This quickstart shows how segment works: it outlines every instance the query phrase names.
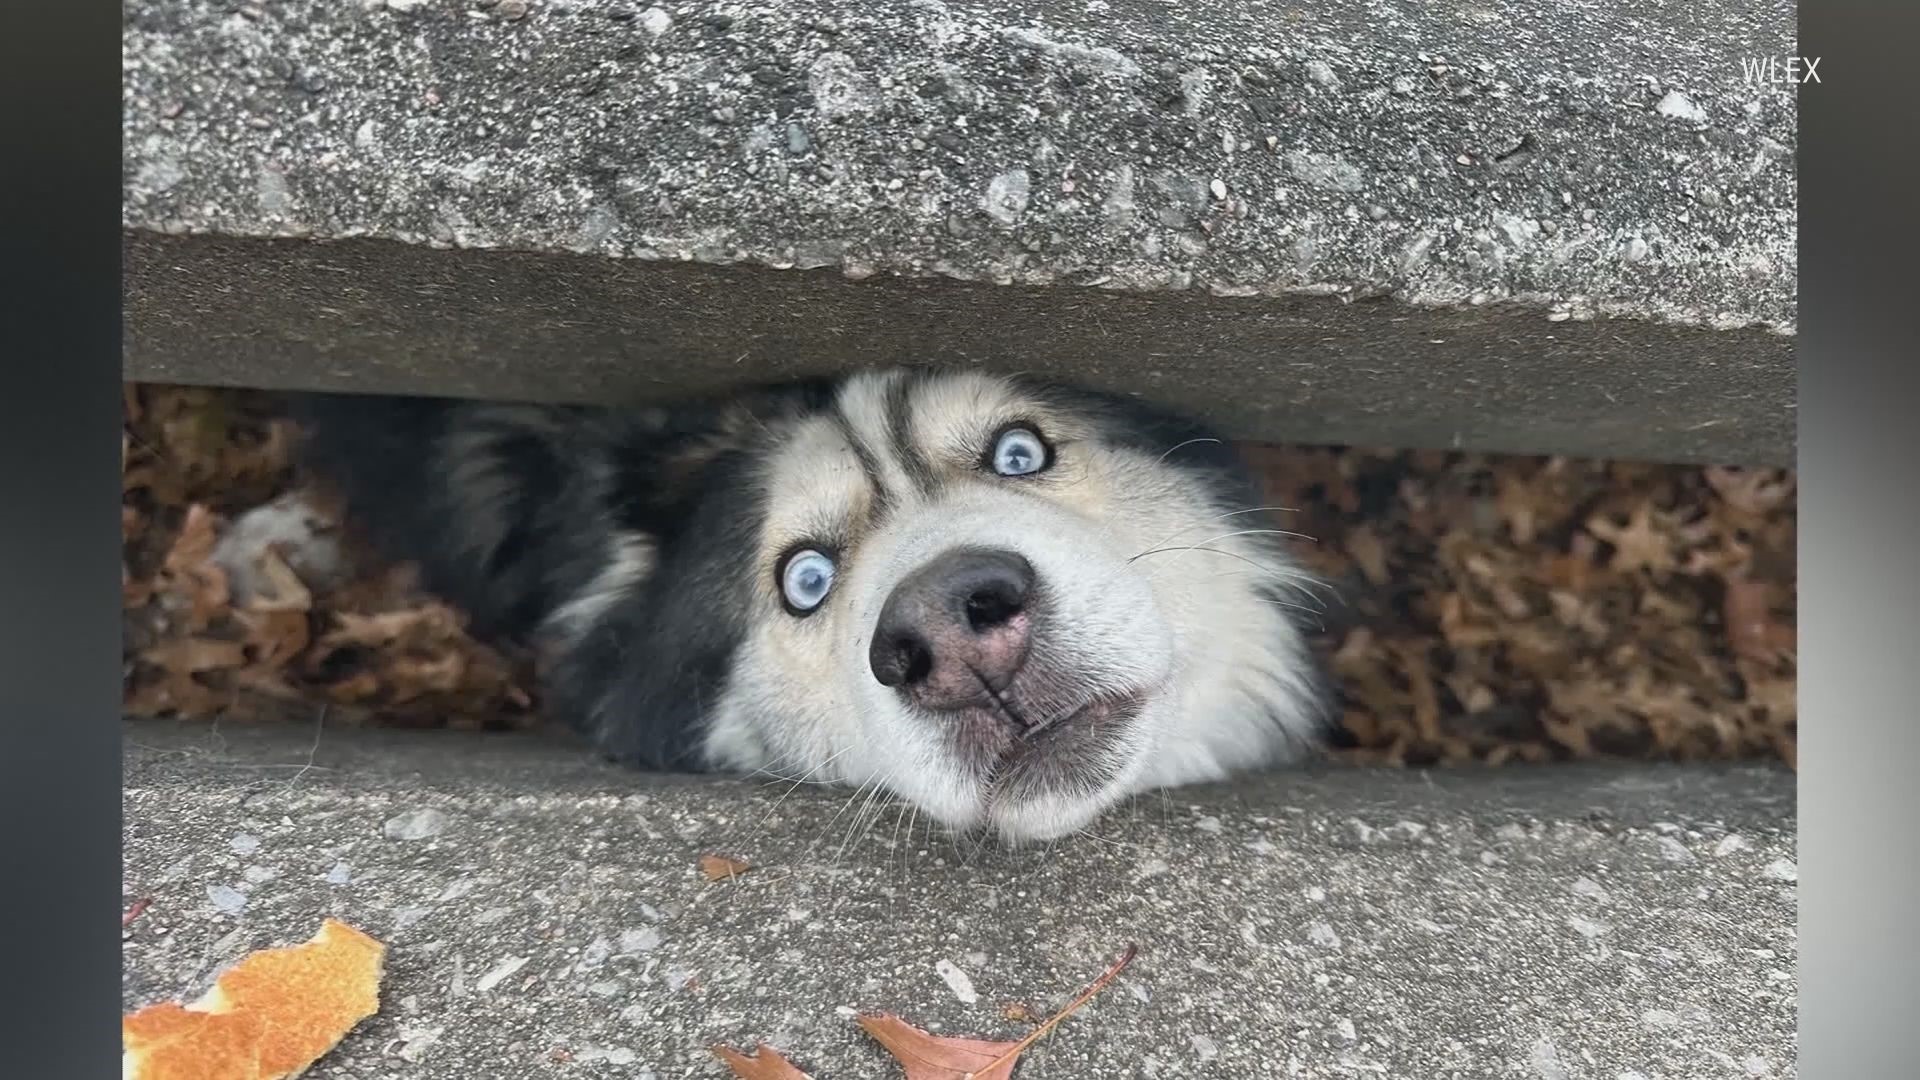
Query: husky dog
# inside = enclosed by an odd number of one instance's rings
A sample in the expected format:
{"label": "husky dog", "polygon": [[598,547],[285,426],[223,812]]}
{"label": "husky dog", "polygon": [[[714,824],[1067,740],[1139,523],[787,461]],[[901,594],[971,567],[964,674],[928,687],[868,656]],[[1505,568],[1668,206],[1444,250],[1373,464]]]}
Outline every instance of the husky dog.
{"label": "husky dog", "polygon": [[325,395],[306,403],[306,464],[345,497],[348,516],[387,557],[419,563],[425,585],[468,613],[478,636],[532,645],[542,660],[542,702],[616,760],[647,768],[739,770],[818,782],[879,786],[957,830],[989,829],[1014,842],[1068,835],[1129,794],[1290,760],[1314,744],[1327,721],[1327,689],[1296,617],[1312,603],[1234,452],[1202,429],[1135,401],[1015,377],[916,370],[870,372],[767,389],[710,402],[632,411]]}

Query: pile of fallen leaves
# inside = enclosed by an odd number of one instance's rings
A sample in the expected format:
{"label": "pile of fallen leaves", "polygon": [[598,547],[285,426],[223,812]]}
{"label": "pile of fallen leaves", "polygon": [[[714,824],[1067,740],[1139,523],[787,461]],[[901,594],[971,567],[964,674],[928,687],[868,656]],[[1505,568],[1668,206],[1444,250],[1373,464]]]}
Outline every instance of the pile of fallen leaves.
{"label": "pile of fallen leaves", "polygon": [[289,460],[297,433],[267,394],[138,385],[126,389],[123,446],[123,616],[125,709],[132,715],[246,719],[312,715],[317,707],[334,708],[338,720],[424,726],[495,727],[528,725],[533,717],[528,660],[504,655],[467,637],[460,613],[419,591],[409,566],[378,566],[340,525],[337,512],[300,487]]}
{"label": "pile of fallen leaves", "polygon": [[[1283,527],[1314,539],[1295,545],[1302,562],[1328,585],[1312,600],[1327,655],[1345,697],[1341,754],[1362,761],[1416,764],[1603,757],[1717,759],[1775,755],[1795,759],[1795,487],[1791,472],[1421,452],[1249,447]],[[332,510],[302,490],[288,460],[296,433],[267,394],[138,385],[127,389],[123,507],[127,710],[136,716],[311,716],[315,707],[337,708],[341,720],[432,726],[525,726],[536,718],[529,661],[484,647],[464,635],[460,614],[420,592],[407,567],[380,567],[355,547]]]}
{"label": "pile of fallen leaves", "polygon": [[1332,588],[1321,592],[1323,643],[1346,701],[1342,741],[1355,759],[1411,764],[1608,757],[1702,760],[1776,755],[1795,762],[1795,485],[1791,472],[1447,453],[1256,448],[1252,451],[1272,502],[1297,511],[1283,516],[1286,527],[1317,539],[1298,548],[1301,559]]}

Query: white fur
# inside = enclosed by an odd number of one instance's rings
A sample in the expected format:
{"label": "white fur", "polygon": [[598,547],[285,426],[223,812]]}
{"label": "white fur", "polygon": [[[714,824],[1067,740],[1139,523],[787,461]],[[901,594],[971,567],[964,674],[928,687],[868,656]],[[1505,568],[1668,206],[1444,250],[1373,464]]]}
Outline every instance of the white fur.
{"label": "white fur", "polygon": [[607,561],[587,586],[546,618],[546,627],[564,637],[577,634],[590,625],[606,610],[624,597],[651,573],[656,559],[653,543],[643,535],[630,532],[615,532],[608,545]]}

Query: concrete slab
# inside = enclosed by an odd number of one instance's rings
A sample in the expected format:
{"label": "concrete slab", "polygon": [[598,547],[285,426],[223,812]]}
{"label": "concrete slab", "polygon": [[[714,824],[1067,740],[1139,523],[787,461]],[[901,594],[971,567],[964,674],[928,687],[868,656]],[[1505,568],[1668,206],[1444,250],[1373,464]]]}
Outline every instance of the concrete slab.
{"label": "concrete slab", "polygon": [[[126,893],[155,903],[126,933],[124,991],[127,1006],[202,990],[221,966],[249,949],[303,939],[327,913],[353,921],[392,943],[385,1007],[315,1077],[724,1077],[706,1045],[771,1040],[822,1079],[893,1075],[845,1011],[889,1008],[949,1034],[1018,1035],[1000,1008],[1012,1000],[1050,1011],[1132,940],[1143,954],[1123,980],[1034,1051],[1019,1075],[1037,1077],[1755,1078],[1795,1075],[1794,779],[1780,768],[1567,768],[1440,774],[1331,770],[1269,776],[1147,799],[1075,840],[1032,851],[967,850],[886,808],[867,819],[842,794],[770,784],[630,775],[593,763],[577,746],[527,738],[136,725],[126,728]],[[694,865],[709,850],[747,857],[756,868],[733,882],[705,883]],[[974,991],[964,1000],[937,969],[945,960],[968,974]]]}
{"label": "concrete slab", "polygon": [[1170,399],[1248,437],[1784,463],[1792,449],[1796,112],[1792,87],[1749,77],[1756,59],[1793,52],[1793,4],[1480,4],[991,0],[984,2],[773,0],[635,5],[619,0],[370,0],[364,4],[160,0],[130,9],[124,38],[128,371],[133,377],[270,386],[406,390],[568,400],[627,400],[870,362],[935,361],[1039,370]]}

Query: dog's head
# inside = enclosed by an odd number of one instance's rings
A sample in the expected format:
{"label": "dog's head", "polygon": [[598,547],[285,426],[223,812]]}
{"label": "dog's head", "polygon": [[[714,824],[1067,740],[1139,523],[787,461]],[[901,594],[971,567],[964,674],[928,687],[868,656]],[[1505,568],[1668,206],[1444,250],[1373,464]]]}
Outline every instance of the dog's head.
{"label": "dog's head", "polygon": [[[652,730],[639,714],[689,699],[699,713],[696,748],[709,764],[811,781],[877,785],[954,828],[990,827],[1009,839],[1049,838],[1073,831],[1131,792],[1272,762],[1305,743],[1321,720],[1317,678],[1292,614],[1310,602],[1228,448],[1197,430],[1129,402],[999,376],[894,372],[861,375],[774,408],[742,405],[707,432],[648,459],[647,468],[686,475],[688,496],[624,534],[601,579],[559,615],[580,625],[576,660],[556,672],[568,694],[591,694],[592,726],[617,750]],[[622,593],[621,566],[643,587]]]}
{"label": "dog's head", "polygon": [[1129,793],[1274,762],[1309,744],[1323,720],[1320,682],[1296,619],[1315,602],[1230,449],[1194,426],[1126,400],[996,375],[889,371],[779,389],[721,403],[636,413],[410,401],[317,403],[308,461],[351,491],[352,510],[397,557],[420,560],[429,585],[468,609],[481,633],[534,637],[544,643],[546,706],[587,732],[613,757],[654,766],[705,765],[886,789],[957,829],[987,827],[1016,841],[1068,834]]}

